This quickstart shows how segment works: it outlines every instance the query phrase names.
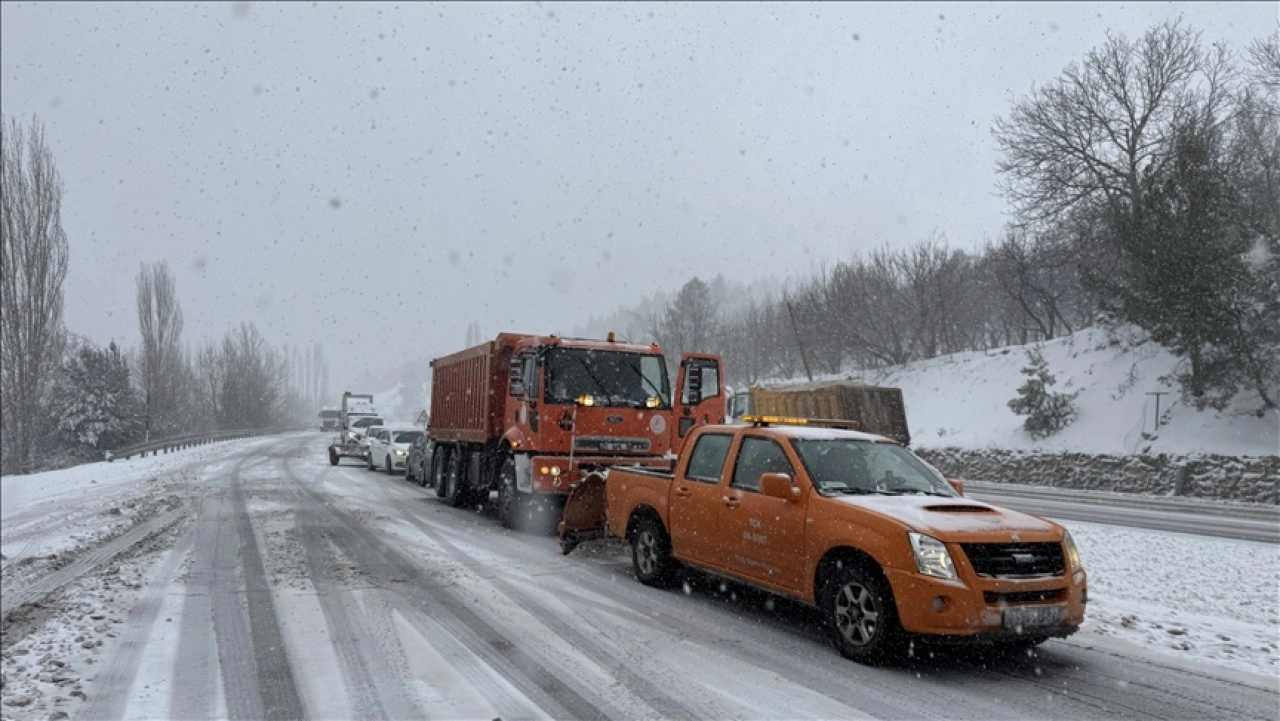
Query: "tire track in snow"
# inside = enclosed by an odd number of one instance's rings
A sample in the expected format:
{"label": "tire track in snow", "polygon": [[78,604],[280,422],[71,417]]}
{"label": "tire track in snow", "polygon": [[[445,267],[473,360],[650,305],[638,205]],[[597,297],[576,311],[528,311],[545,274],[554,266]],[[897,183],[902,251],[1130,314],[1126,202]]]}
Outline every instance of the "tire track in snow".
{"label": "tire track in snow", "polygon": [[257,673],[257,686],[263,709],[263,717],[269,720],[302,718],[305,714],[289,661],[273,599],[250,516],[245,501],[240,476],[242,466],[237,466],[231,477],[231,497],[234,513],[233,518],[239,538],[241,564],[245,586],[245,598],[248,614],[251,646]]}
{"label": "tire track in snow", "polygon": [[333,545],[314,510],[304,507],[310,503],[300,494],[296,494],[295,516],[305,554],[309,578],[315,590],[342,673],[342,680],[353,714],[360,718],[400,719],[421,717],[421,713],[408,697],[400,681],[403,675],[394,673],[380,649],[370,647],[379,637],[367,620],[353,593],[343,587],[330,571],[331,562],[325,550]]}
{"label": "tire track in snow", "polygon": [[112,655],[102,672],[96,675],[88,707],[82,716],[93,719],[114,719],[122,717],[151,633],[160,611],[164,598],[191,548],[193,534],[187,530],[170,550],[158,572],[151,580],[149,589],[129,611],[124,628],[112,650]]}
{"label": "tire track in snow", "polygon": [[286,459],[284,466],[287,475],[313,502],[313,506],[329,518],[334,526],[347,532],[332,540],[385,589],[402,589],[398,595],[418,610],[442,623],[472,652],[505,677],[546,713],[555,718],[591,719],[620,717],[624,715],[589,700],[550,671],[546,662],[529,654],[486,621],[447,588],[451,583],[446,579],[433,577],[431,571],[418,565],[346,513],[335,508],[322,496],[299,479]]}
{"label": "tire track in snow", "polygon": [[666,692],[665,688],[679,688],[678,675],[668,671],[662,682],[655,682],[633,670],[630,662],[607,648],[596,639],[563,620],[560,614],[505,580],[491,573],[491,569],[446,539],[418,515],[410,512],[404,503],[396,503],[383,490],[389,504],[397,508],[403,518],[425,535],[451,558],[472,572],[485,578],[488,583],[513,602],[536,617],[550,630],[575,649],[619,680],[625,687],[653,709],[658,717],[669,719],[693,719],[725,717],[730,711],[722,708],[703,708],[695,710]]}
{"label": "tire track in snow", "polygon": [[218,662],[214,641],[212,599],[214,592],[214,573],[218,520],[210,514],[207,499],[202,499],[195,521],[194,546],[186,581],[180,623],[178,647],[172,670],[173,683],[170,698],[169,717],[179,721],[196,720],[203,721],[213,717],[214,695],[219,674]]}

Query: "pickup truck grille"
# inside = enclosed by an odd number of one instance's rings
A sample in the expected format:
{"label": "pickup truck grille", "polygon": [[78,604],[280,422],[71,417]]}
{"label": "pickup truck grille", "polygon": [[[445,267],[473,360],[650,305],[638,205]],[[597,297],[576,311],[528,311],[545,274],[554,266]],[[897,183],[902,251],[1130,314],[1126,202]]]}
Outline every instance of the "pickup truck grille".
{"label": "pickup truck grille", "polygon": [[1066,572],[1061,544],[1051,542],[1032,543],[966,543],[960,545],[978,575],[986,577],[1006,577],[1061,576]]}
{"label": "pickup truck grille", "polygon": [[623,452],[629,452],[644,453],[650,450],[650,440],[642,438],[592,437],[579,437],[574,440],[574,451]]}

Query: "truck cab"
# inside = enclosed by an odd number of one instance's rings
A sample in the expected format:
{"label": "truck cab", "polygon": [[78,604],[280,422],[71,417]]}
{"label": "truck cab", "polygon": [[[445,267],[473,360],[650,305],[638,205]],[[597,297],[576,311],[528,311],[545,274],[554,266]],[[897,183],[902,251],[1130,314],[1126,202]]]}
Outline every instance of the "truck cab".
{"label": "truck cab", "polygon": [[746,418],[748,425],[706,425],[694,431],[672,472],[616,467],[593,477],[571,496],[559,529],[566,554],[579,541],[604,534],[620,536],[631,544],[635,575],[643,584],[665,585],[680,564],[703,569],[817,606],[824,612],[832,642],[844,656],[871,664],[898,656],[913,635],[975,642],[1033,644],[1074,633],[1082,622],[1087,593],[1085,573],[1070,533],[1052,521],[963,498],[958,488],[892,438],[840,428],[812,425],[801,419]]}

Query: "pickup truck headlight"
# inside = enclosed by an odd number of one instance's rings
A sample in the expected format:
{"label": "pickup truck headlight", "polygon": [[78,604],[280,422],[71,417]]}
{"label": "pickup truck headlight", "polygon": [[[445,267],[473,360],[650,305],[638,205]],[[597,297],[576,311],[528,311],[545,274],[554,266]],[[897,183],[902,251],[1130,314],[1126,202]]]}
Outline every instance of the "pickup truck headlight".
{"label": "pickup truck headlight", "polygon": [[948,579],[956,578],[955,568],[946,546],[939,540],[930,536],[912,531],[908,534],[919,572],[923,574],[939,578]]}
{"label": "pickup truck headlight", "polygon": [[1076,545],[1069,531],[1064,529],[1063,545],[1066,558],[1068,573],[1074,573],[1083,569],[1080,554]]}

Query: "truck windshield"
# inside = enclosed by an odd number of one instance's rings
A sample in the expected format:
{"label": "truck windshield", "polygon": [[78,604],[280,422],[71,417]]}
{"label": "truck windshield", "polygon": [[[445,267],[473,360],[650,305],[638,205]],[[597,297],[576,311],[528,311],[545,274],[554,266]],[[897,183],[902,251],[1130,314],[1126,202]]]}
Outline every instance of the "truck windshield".
{"label": "truck windshield", "polygon": [[947,482],[932,471],[909,451],[897,445],[850,439],[792,439],[793,444],[817,490],[825,495],[850,494],[876,494],[887,495],[920,494],[952,497],[957,495]]}
{"label": "truck windshield", "polygon": [[655,397],[659,408],[670,408],[670,394],[665,361],[660,355],[581,349],[553,348],[548,351],[545,358],[546,378],[545,402],[560,404],[571,403],[580,396],[589,395],[600,405],[644,408]]}
{"label": "truck windshield", "polygon": [[320,418],[324,420],[337,420],[340,416],[340,412],[337,410],[322,410],[319,415]]}
{"label": "truck windshield", "polygon": [[362,417],[351,422],[350,426],[353,428],[364,428],[375,425],[379,426],[383,424],[383,420],[381,418],[373,417]]}

